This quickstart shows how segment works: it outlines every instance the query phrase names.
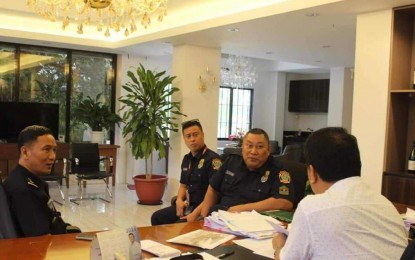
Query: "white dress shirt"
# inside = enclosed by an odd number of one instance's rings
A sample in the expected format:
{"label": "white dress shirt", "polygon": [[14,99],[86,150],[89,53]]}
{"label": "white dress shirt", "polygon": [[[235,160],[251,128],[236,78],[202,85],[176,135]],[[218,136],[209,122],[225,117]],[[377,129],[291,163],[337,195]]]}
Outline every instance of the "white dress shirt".
{"label": "white dress shirt", "polygon": [[280,253],[280,259],[399,259],[407,244],[407,233],[402,219],[391,202],[381,195],[372,191],[369,186],[362,182],[360,177],[351,177],[336,182],[324,193],[305,197],[299,204],[292,221],[290,232],[285,245]]}

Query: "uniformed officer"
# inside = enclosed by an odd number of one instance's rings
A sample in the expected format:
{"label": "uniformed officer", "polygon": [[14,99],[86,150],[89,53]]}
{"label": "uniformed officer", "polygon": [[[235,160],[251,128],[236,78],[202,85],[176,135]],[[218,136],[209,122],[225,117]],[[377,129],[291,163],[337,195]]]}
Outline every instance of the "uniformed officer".
{"label": "uniformed officer", "polygon": [[230,155],[226,160],[217,174],[213,176],[203,202],[192,214],[187,217],[188,222],[196,219],[200,216],[205,217],[212,211],[220,209],[235,212],[248,211],[255,210],[259,212],[278,209],[291,210],[293,206],[294,196],[292,179],[289,172],[278,168],[273,161],[270,155],[269,137],[265,131],[261,129],[256,128],[249,131],[244,137],[242,149],[242,157],[239,155]]}
{"label": "uniformed officer", "polygon": [[48,128],[41,126],[34,125],[29,126],[22,130],[18,137],[18,141],[19,159],[17,167],[13,170],[5,181],[4,186],[9,198],[11,211],[16,223],[17,232],[22,237],[38,236],[48,234],[61,234],[68,233],[68,226],[71,232],[81,232],[78,228],[71,226],[63,221],[60,213],[56,210],[50,197],[47,183],[40,179],[37,175],[45,175],[51,172],[56,156],[56,150],[57,146],[52,132]]}
{"label": "uniformed officer", "polygon": [[182,171],[181,172],[180,184],[175,207],[174,205],[157,211],[152,215],[151,220],[152,225],[168,224],[177,222],[182,217],[188,214],[202,202],[209,184],[209,181],[212,176],[216,174],[221,165],[221,161],[219,155],[213,151],[207,148],[204,142],[204,135],[202,127],[198,119],[183,122],[182,127],[183,136],[186,146],[189,148],[190,152],[184,156],[181,166]]}

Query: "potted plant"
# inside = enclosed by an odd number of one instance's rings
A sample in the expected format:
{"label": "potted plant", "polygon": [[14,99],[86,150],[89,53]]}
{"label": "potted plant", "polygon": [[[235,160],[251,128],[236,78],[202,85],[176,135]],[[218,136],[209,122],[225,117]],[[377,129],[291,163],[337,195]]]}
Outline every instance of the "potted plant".
{"label": "potted plant", "polygon": [[159,159],[166,157],[166,151],[169,147],[168,138],[168,130],[178,132],[178,124],[174,122],[177,115],[183,115],[180,110],[180,103],[171,101],[172,95],[180,90],[171,85],[175,77],[173,76],[165,76],[166,71],[158,72],[144,69],[144,65],[140,64],[137,68],[127,72],[130,81],[121,87],[128,93],[119,99],[123,105],[121,109],[124,113],[122,117],[125,125],[122,131],[123,136],[127,138],[127,143],[130,145],[133,156],[137,159],[145,159],[145,175],[137,175],[133,177],[138,198],[140,204],[160,204],[165,188],[168,178],[164,175],[157,175],[153,174],[153,151],[157,151]]}
{"label": "potted plant", "polygon": [[108,130],[113,129],[115,124],[119,125],[122,120],[120,116],[115,113],[111,112],[109,105],[103,104],[100,100],[102,93],[100,93],[93,100],[89,95],[84,99],[78,103],[73,112],[74,119],[79,122],[86,124],[91,128],[92,132],[91,137],[91,141],[94,142],[102,143],[103,137],[103,128]]}

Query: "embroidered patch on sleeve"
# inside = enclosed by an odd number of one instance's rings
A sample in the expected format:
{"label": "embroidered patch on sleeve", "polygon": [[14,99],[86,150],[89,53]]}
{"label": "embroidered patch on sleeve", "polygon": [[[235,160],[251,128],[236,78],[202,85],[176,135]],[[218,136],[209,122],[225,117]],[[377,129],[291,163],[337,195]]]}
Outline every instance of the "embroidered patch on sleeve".
{"label": "embroidered patch on sleeve", "polygon": [[221,167],[222,163],[220,159],[218,158],[216,158],[212,160],[212,164],[213,170],[217,170]]}
{"label": "embroidered patch on sleeve", "polygon": [[287,186],[283,185],[279,187],[279,194],[284,195],[289,195],[289,188]]}
{"label": "embroidered patch on sleeve", "polygon": [[281,183],[285,184],[289,184],[291,181],[290,173],[287,171],[284,170],[279,172],[279,179]]}

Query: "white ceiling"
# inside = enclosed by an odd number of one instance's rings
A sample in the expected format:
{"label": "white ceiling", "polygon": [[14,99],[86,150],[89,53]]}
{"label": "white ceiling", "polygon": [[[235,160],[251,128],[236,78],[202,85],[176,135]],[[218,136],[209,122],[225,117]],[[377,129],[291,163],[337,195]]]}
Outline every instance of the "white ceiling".
{"label": "white ceiling", "polygon": [[[325,72],[331,67],[354,67],[356,18],[358,14],[412,4],[415,4],[415,0],[250,0],[169,0],[168,15],[162,23],[153,22],[147,30],[142,29],[128,38],[121,36],[106,38],[91,32],[81,36],[71,31],[62,32],[59,24],[49,22],[37,17],[25,6],[26,0],[14,0],[12,5],[7,0],[0,0],[0,41],[9,41],[59,47],[69,47],[80,49],[111,52],[142,56],[160,56],[171,57],[173,45],[188,44],[219,48],[226,54],[235,54],[275,61],[275,70],[286,71],[301,68],[305,71]],[[228,32],[229,28],[238,28],[239,32]],[[306,14],[318,14],[311,17]]]}

